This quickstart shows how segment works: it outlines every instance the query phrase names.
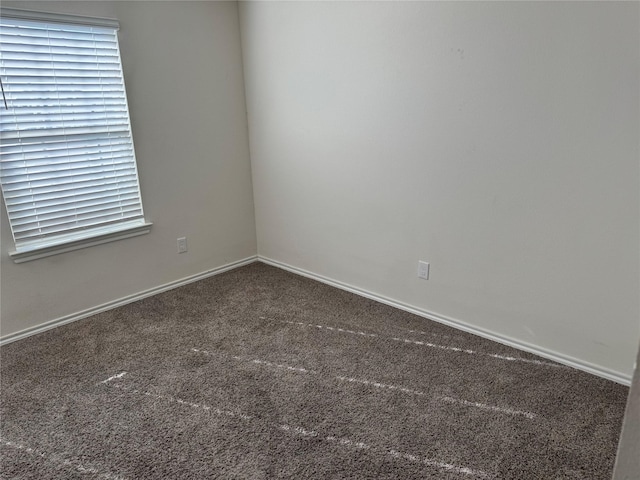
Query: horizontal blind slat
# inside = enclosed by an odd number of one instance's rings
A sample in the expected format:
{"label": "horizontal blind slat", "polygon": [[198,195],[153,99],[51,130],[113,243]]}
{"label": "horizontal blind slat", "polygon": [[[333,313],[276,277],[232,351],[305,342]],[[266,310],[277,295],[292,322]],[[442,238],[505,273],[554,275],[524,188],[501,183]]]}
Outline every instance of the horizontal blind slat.
{"label": "horizontal blind slat", "polygon": [[[66,54],[77,55],[98,55],[108,57],[116,57],[118,52],[117,48],[90,46],[76,46],[44,45],[31,45],[29,51],[33,53],[48,53],[64,55]],[[18,52],[24,51],[24,45],[20,42],[2,42],[2,47],[3,51]]]}
{"label": "horizontal blind slat", "polygon": [[33,151],[41,146],[43,152],[43,156],[46,156],[46,152],[52,148],[58,148],[67,142],[73,142],[75,145],[85,141],[90,143],[87,144],[95,145],[97,141],[102,141],[107,142],[113,139],[123,138],[127,138],[131,139],[130,133],[127,129],[126,131],[111,132],[83,133],[75,135],[68,134],[66,135],[50,135],[40,136],[34,135],[27,138],[20,138],[3,140],[0,136],[3,148],[1,151],[15,151],[15,149],[22,148],[26,151]]}
{"label": "horizontal blind slat", "polygon": [[86,178],[114,178],[124,171],[135,171],[128,157],[119,157],[116,162],[103,162],[103,164],[83,164],[67,166],[62,165],[57,169],[44,170],[39,172],[34,172],[23,175],[21,174],[7,175],[5,181],[7,187],[7,191],[15,191],[14,185],[25,185],[24,176],[28,177],[26,184],[31,189],[37,185],[48,181],[52,184],[60,185],[64,183],[74,183],[75,179],[80,180]]}
{"label": "horizontal blind slat", "polygon": [[8,192],[5,196],[7,203],[13,205],[35,200],[59,197],[76,193],[80,194],[92,192],[99,192],[115,187],[133,186],[137,184],[135,176],[128,176],[123,176],[117,179],[100,181],[90,180],[77,184],[70,188],[66,185],[53,186],[51,185],[29,190],[21,189],[17,189],[12,192]]}
{"label": "horizontal blind slat", "polygon": [[104,107],[102,108],[110,108],[119,109],[127,107],[122,97],[111,97],[103,96],[101,97],[69,98],[68,99],[54,98],[32,98],[10,99],[11,103],[11,109],[24,108],[28,109],[51,108],[69,109],[82,108],[92,108],[93,105],[89,106],[86,102],[91,102]]}
{"label": "horizontal blind slat", "polygon": [[120,65],[115,55],[104,56],[80,54],[81,55],[61,54],[46,52],[38,52],[14,51],[3,49],[2,54],[5,66],[8,61],[38,62],[42,61],[52,62],[58,62],[88,63],[104,65],[109,64],[117,66]]}
{"label": "horizontal blind slat", "polygon": [[[5,98],[12,101],[25,100],[51,101],[55,100],[56,102],[65,100],[84,99],[88,101],[104,98],[116,98],[122,100],[124,99],[124,93],[122,89],[122,85],[118,83],[97,83],[93,84],[87,83],[83,84],[69,85],[60,83],[56,84],[32,84],[21,84],[19,89],[14,85],[12,89],[5,89]],[[13,106],[9,103],[8,108]]]}
{"label": "horizontal blind slat", "polygon": [[108,176],[104,175],[79,175],[70,182],[69,179],[74,177],[61,177],[59,181],[41,180],[31,182],[27,181],[7,185],[5,189],[6,196],[10,198],[15,198],[16,196],[29,194],[34,197],[41,193],[72,191],[77,188],[78,189],[93,187],[98,187],[104,184],[108,184],[131,180],[136,175],[131,169],[125,169]]}
{"label": "horizontal blind slat", "polygon": [[[65,210],[69,207],[75,207],[76,204],[87,205],[103,205],[117,203],[114,201],[138,201],[139,199],[136,190],[131,188],[126,191],[119,189],[114,193],[109,194],[74,196],[60,199],[56,199],[48,202],[39,202],[38,212],[39,214]],[[22,205],[24,206],[14,208],[14,218],[33,217],[33,206]]]}
{"label": "horizontal blind slat", "polygon": [[43,128],[21,131],[8,131],[0,132],[0,142],[3,144],[9,142],[14,142],[20,140],[28,140],[31,138],[41,138],[46,129],[46,132],[56,136],[68,134],[73,135],[102,133],[105,134],[122,132],[128,126],[123,124],[121,125],[103,125],[87,127],[80,126],[71,128],[67,127],[63,128],[55,128],[47,129]]}
{"label": "horizontal blind slat", "polygon": [[28,174],[28,179],[25,183],[24,176],[16,175],[7,177],[6,181],[7,191],[15,191],[14,186],[27,184],[27,188],[31,189],[42,184],[52,184],[59,185],[67,183],[70,184],[75,183],[76,180],[80,181],[86,178],[97,179],[115,178],[125,171],[129,171],[133,172],[133,167],[130,162],[122,162],[122,163],[103,165],[104,169],[97,166],[62,168],[40,172],[36,172]]}
{"label": "horizontal blind slat", "polygon": [[115,157],[122,157],[125,152],[130,152],[131,148],[130,143],[121,143],[109,147],[95,148],[91,149],[85,148],[65,148],[53,151],[48,151],[50,156],[46,159],[41,158],[38,152],[28,153],[21,152],[16,154],[2,154],[2,166],[1,170],[3,175],[13,175],[13,170],[23,170],[25,173],[43,171],[49,168],[53,165],[62,163],[71,164],[75,164],[89,162],[112,161]]}
{"label": "horizontal blind slat", "polygon": [[16,116],[11,119],[6,118],[0,121],[0,134],[22,131],[24,129],[32,129],[43,128],[48,130],[57,128],[98,127],[105,125],[124,125],[127,119],[126,113],[119,112],[109,112],[77,115],[71,114],[62,114],[52,113],[48,115],[43,115],[31,114]]}
{"label": "horizontal blind slat", "polygon": [[131,142],[130,137],[114,137],[106,142],[100,143],[84,144],[80,142],[56,143],[49,143],[46,148],[36,149],[36,145],[15,145],[11,146],[7,145],[3,148],[0,156],[8,167],[11,162],[25,162],[28,166],[32,161],[34,166],[48,163],[47,157],[43,158],[44,155],[56,158],[60,152],[68,152],[68,156],[75,156],[75,152],[94,153],[107,152],[122,149],[128,145],[130,149]]}
{"label": "horizontal blind slat", "polygon": [[13,114],[9,113],[0,120],[0,128],[5,127],[7,130],[27,128],[32,124],[39,124],[43,122],[61,122],[98,121],[100,124],[106,122],[120,121],[127,118],[126,111],[119,109],[112,110],[100,109],[96,111],[82,112],[60,112],[55,109],[51,109],[51,111],[46,113],[32,112],[24,112]]}
{"label": "horizontal blind slat", "polygon": [[141,209],[138,201],[135,201],[124,204],[103,205],[97,209],[72,210],[53,215],[49,214],[14,220],[13,225],[14,233],[27,236],[29,232],[38,230],[44,227],[55,227],[67,224],[71,221],[79,225],[86,222],[99,223],[101,218],[108,217],[114,218],[118,216],[123,218],[127,218],[141,214]]}
{"label": "horizontal blind slat", "polygon": [[47,226],[20,232],[14,234],[21,240],[26,240],[39,237],[45,237],[55,234],[68,233],[86,228],[118,223],[144,217],[138,212],[133,211],[117,214],[107,215],[99,219],[90,218],[86,219],[76,219],[67,223]]}
{"label": "horizontal blind slat", "polygon": [[76,205],[71,208],[61,209],[44,213],[39,211],[34,215],[30,216],[16,217],[12,223],[14,227],[24,230],[46,224],[51,225],[62,223],[66,223],[67,219],[74,217],[81,218],[99,218],[103,212],[108,212],[110,215],[118,210],[123,211],[132,211],[138,208],[138,204],[137,199],[124,200],[98,204],[86,205]]}
{"label": "horizontal blind slat", "polygon": [[32,28],[26,29],[19,26],[13,26],[4,24],[0,31],[3,36],[10,37],[52,39],[65,39],[77,41],[79,40],[83,43],[98,41],[103,42],[114,42],[114,35],[109,33],[85,31],[56,30],[51,28],[46,29]]}
{"label": "horizontal blind slat", "polygon": [[105,35],[89,35],[84,39],[68,35],[62,35],[51,32],[45,32],[45,34],[38,34],[33,31],[27,32],[20,30],[20,33],[11,31],[3,28],[0,32],[0,42],[10,44],[18,44],[22,46],[52,46],[75,47],[85,48],[91,46],[102,48],[115,48],[114,37]]}
{"label": "horizontal blind slat", "polygon": [[[90,186],[84,189],[75,189],[64,192],[56,192],[42,193],[38,195],[38,204],[48,205],[52,202],[60,201],[64,203],[69,200],[75,197],[82,198],[86,196],[109,196],[118,192],[123,192],[127,193],[133,189],[138,192],[137,182],[131,181],[127,183],[118,182],[109,184],[102,184],[100,189]],[[32,209],[34,204],[31,200],[33,196],[27,193],[22,195],[7,199],[7,204],[12,205],[12,212],[27,209],[30,204]]]}

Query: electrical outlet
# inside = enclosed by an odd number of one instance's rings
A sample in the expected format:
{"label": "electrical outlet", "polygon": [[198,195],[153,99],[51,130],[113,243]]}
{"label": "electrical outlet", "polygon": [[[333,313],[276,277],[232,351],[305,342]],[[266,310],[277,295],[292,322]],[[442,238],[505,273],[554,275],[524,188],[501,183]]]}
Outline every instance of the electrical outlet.
{"label": "electrical outlet", "polygon": [[188,248],[187,247],[187,241],[186,237],[181,237],[177,239],[178,253],[183,253],[187,252]]}
{"label": "electrical outlet", "polygon": [[429,272],[430,264],[426,262],[422,261],[418,261],[418,277],[422,279],[428,280],[429,278]]}

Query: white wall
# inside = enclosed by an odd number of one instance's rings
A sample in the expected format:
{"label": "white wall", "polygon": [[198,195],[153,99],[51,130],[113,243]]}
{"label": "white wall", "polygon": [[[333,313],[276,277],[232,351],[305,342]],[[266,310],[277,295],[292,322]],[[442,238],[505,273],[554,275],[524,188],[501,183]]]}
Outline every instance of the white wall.
{"label": "white wall", "polygon": [[[2,2],[3,6],[117,18],[120,22],[120,44],[144,206],[147,218],[154,223],[150,234],[22,264],[14,264],[6,253],[14,248],[3,203],[1,216],[1,335],[6,336],[42,323],[257,254],[256,243],[237,4],[210,2]],[[176,237],[188,236],[189,253],[176,254]]]}
{"label": "white wall", "polygon": [[[360,2],[264,3],[242,3],[240,10],[258,239],[258,254],[472,326],[571,359],[605,373],[630,378],[639,335],[639,192],[640,68],[639,3],[598,2]],[[431,280],[416,279],[417,259],[431,262]]]}

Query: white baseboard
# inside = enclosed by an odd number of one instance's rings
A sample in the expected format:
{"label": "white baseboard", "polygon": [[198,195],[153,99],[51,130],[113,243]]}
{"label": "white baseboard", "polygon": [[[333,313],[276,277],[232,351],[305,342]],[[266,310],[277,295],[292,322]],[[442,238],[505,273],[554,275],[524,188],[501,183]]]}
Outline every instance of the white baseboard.
{"label": "white baseboard", "polygon": [[542,347],[524,342],[483,329],[453,318],[438,314],[397,301],[339,281],[259,255],[258,260],[264,263],[332,286],[399,309],[455,328],[506,345],[516,348],[595,375],[627,386],[631,385],[631,376],[618,372],[556,352],[546,349]]}
{"label": "white baseboard", "polygon": [[55,328],[62,325],[66,324],[140,300],[166,291],[234,269],[258,261],[255,255],[238,261],[229,263],[219,267],[196,274],[118,299],[75,313],[52,320],[40,325],[1,337],[0,338],[0,346],[12,342]]}
{"label": "white baseboard", "polygon": [[469,324],[459,320],[441,315],[394,300],[342,282],[262,256],[253,256],[140,292],[94,307],[47,322],[43,324],[10,334],[0,338],[0,346],[12,342],[109,310],[200,280],[258,261],[332,286],[431,320],[525,351],[532,353],[568,366],[629,386],[631,382],[631,376],[617,372],[534,345],[504,336]]}

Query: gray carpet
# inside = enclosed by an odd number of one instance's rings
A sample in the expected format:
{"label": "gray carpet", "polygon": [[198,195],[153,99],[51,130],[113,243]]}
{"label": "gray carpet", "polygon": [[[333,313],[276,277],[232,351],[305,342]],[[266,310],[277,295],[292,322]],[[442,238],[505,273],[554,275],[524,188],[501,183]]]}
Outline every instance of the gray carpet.
{"label": "gray carpet", "polygon": [[467,479],[610,479],[628,388],[259,263],[257,263],[6,345],[1,350],[1,479]]}

